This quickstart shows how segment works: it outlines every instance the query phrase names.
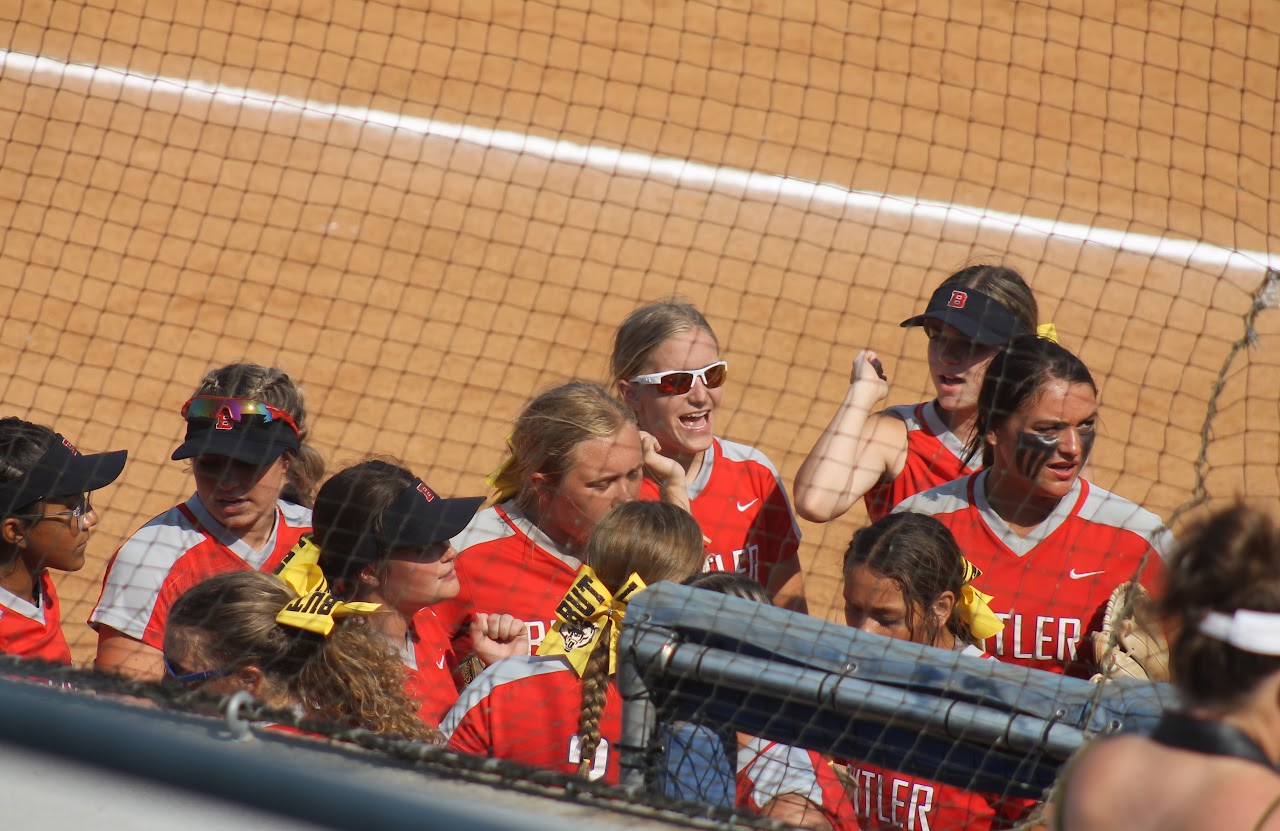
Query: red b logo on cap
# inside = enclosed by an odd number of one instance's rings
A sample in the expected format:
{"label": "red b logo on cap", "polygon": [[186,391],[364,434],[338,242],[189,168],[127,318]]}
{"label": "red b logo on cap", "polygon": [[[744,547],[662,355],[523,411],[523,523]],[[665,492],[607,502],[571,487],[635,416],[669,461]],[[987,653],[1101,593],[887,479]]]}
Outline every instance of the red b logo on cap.
{"label": "red b logo on cap", "polygon": [[947,304],[950,307],[958,309],[962,309],[965,307],[967,300],[967,292],[955,290],[951,294]]}
{"label": "red b logo on cap", "polygon": [[220,430],[232,430],[234,425],[229,408],[225,408],[219,409],[215,422],[215,429]]}
{"label": "red b logo on cap", "polygon": [[425,497],[428,502],[434,501],[436,494],[424,483],[420,483],[416,489]]}

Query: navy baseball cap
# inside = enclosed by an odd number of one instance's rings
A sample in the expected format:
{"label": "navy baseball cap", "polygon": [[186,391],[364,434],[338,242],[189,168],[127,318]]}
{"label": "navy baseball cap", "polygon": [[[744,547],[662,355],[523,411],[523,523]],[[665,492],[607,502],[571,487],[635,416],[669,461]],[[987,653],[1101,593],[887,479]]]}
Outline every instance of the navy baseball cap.
{"label": "navy baseball cap", "polygon": [[208,455],[228,457],[247,464],[266,465],[273,463],[287,450],[297,452],[300,448],[298,429],[291,415],[280,409],[257,400],[196,395],[185,404],[181,412],[188,423],[184,441],[172,454],[173,461]]}
{"label": "navy baseball cap", "polygon": [[25,505],[40,499],[94,491],[114,482],[122,472],[128,453],[124,450],[83,456],[62,434],[56,434],[53,442],[34,467],[18,479],[0,484],[0,515],[8,515]]}
{"label": "navy baseball cap", "polygon": [[1029,333],[1026,327],[1004,306],[992,297],[974,289],[944,285],[935,290],[924,313],[910,318],[901,323],[901,327],[922,326],[928,320],[936,320],[953,327],[975,343],[985,345],[1003,345],[1016,336]]}
{"label": "navy baseball cap", "polygon": [[378,541],[385,549],[426,545],[450,539],[458,535],[472,519],[485,497],[441,498],[417,477],[383,513]]}

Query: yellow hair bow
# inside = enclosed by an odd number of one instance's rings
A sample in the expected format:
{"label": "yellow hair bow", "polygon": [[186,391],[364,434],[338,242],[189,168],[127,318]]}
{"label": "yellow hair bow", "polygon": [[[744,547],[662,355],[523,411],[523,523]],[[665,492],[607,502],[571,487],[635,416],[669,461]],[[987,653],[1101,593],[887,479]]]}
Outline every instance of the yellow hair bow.
{"label": "yellow hair bow", "polygon": [[375,612],[381,608],[381,604],[375,603],[341,601],[328,591],[327,582],[318,562],[320,550],[307,535],[302,537],[276,570],[276,574],[299,595],[296,599],[289,601],[276,616],[276,621],[281,624],[328,636],[333,629],[337,618]]}
{"label": "yellow hair bow", "polygon": [[589,658],[603,630],[606,620],[612,620],[609,644],[609,675],[616,671],[619,630],[630,597],[647,586],[635,572],[631,574],[616,595],[611,594],[589,566],[584,564],[575,577],[573,584],[558,605],[556,611],[557,620],[542,641],[537,651],[538,655],[564,655],[579,676],[583,676]]}
{"label": "yellow hair bow", "polygon": [[1036,330],[1037,336],[1055,343],[1059,342],[1056,326],[1051,322],[1039,324]]}
{"label": "yellow hair bow", "polygon": [[971,633],[976,640],[984,641],[1003,630],[1005,625],[990,608],[989,603],[993,598],[973,587],[970,582],[982,574],[981,569],[963,557],[964,575],[962,581],[961,595],[957,603],[962,620],[968,625]]}
{"label": "yellow hair bow", "polygon": [[493,471],[485,477],[485,484],[497,491],[495,498],[495,502],[505,502],[519,491],[520,483],[515,477],[512,469],[516,460],[515,450],[512,440],[512,436],[508,434],[506,441],[509,451],[507,458]]}

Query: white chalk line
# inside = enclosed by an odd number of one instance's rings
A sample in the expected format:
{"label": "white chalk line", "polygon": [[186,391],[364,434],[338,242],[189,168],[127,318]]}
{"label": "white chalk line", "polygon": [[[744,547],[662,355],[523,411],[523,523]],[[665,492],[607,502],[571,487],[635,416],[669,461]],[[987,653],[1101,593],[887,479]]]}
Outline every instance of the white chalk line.
{"label": "white chalk line", "polygon": [[845,188],[828,183],[698,163],[683,159],[656,157],[637,152],[538,137],[510,131],[483,128],[379,110],[274,95],[265,92],[191,80],[148,76],[127,70],[63,62],[50,58],[0,49],[0,70],[79,80],[94,86],[93,94],[102,94],[96,85],[111,85],[152,94],[168,94],[258,110],[290,112],[307,117],[349,120],[356,123],[491,148],[624,175],[664,180],[683,186],[738,190],[757,198],[780,198],[839,207],[845,215],[894,216],[989,232],[1027,234],[1144,255],[1190,266],[1253,271],[1280,267],[1280,256],[1260,251],[1234,250],[1200,241],[1115,230],[964,205]]}

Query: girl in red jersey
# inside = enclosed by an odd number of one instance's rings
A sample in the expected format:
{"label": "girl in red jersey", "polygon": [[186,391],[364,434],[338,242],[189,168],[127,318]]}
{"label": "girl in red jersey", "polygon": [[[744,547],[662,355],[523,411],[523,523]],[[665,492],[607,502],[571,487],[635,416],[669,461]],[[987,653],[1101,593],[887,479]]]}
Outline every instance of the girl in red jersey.
{"label": "girl in red jersey", "polygon": [[[847,625],[868,632],[984,658],[984,653],[970,641],[983,638],[1004,627],[986,605],[988,598],[968,583],[974,574],[948,529],[933,518],[916,514],[893,514],[855,533],[844,560],[844,612]],[[965,791],[950,785],[865,763],[850,763],[847,770],[855,785],[854,808],[863,831],[901,831],[905,829],[941,829],[977,831],[1008,827],[1028,812],[1034,802]]]}
{"label": "girl in red jersey", "polygon": [[1066,348],[1031,334],[1013,339],[989,364],[979,398],[973,453],[981,451],[984,470],[908,498],[894,510],[930,514],[949,528],[969,560],[982,570],[984,586],[996,596],[995,610],[1009,625],[987,646],[999,659],[1031,667],[1089,677],[1098,669],[1088,633],[1099,632],[1107,603],[1115,586],[1133,578],[1151,588],[1163,577],[1163,559],[1173,540],[1160,519],[1133,503],[1084,480],[1080,475],[1096,439],[1097,388],[1086,366]]}
{"label": "girl in red jersey", "polygon": [[462,662],[472,651],[469,627],[478,614],[510,614],[527,624],[532,648],[536,648],[555,619],[555,609],[581,566],[580,552],[596,522],[614,506],[637,498],[645,465],[659,471],[666,482],[662,499],[687,505],[682,470],[658,453],[657,441],[639,431],[629,411],[597,384],[570,382],[541,393],[523,409],[508,440],[511,456],[487,481],[496,488],[495,504],[480,511],[453,543],[460,554],[455,564],[461,585],[458,595],[435,608],[453,641],[456,658]]}
{"label": "girl in red jersey", "polygon": [[317,570],[288,581],[257,572],[234,572],[215,576],[186,591],[171,608],[162,658],[166,682],[225,696],[244,689],[269,708],[296,711],[300,717],[365,729],[374,733],[441,742],[439,732],[420,721],[400,682],[404,671],[396,651],[363,617],[378,608],[372,604],[345,604],[331,596]]}
{"label": "girl in red jersey", "polygon": [[1084,747],[1061,774],[1051,826],[1062,831],[1207,831],[1221,829],[1280,830],[1280,637],[1280,529],[1269,515],[1239,504],[1214,513],[1196,526],[1172,557],[1158,614],[1175,634],[1171,648],[1172,679],[1181,694],[1182,708],[1164,715],[1150,737],[1130,735],[1101,739]]}
{"label": "girl in red jersey", "polygon": [[699,571],[704,563],[702,534],[696,522],[679,506],[658,502],[626,502],[612,509],[596,523],[584,551],[585,562],[559,606],[558,624],[543,643],[537,656],[512,658],[490,666],[467,687],[441,725],[453,749],[551,769],[616,784],[620,779],[615,745],[621,733],[621,699],[612,682],[615,660],[612,646],[630,596],[659,580],[682,580]]}
{"label": "girl in red jersey", "polygon": [[[346,468],[327,480],[316,495],[313,537],[320,550],[310,552],[328,579],[334,595],[341,599],[382,604],[383,612],[369,617],[369,625],[383,634],[399,651],[406,668],[406,689],[411,699],[420,703],[419,717],[434,727],[458,698],[451,672],[452,657],[448,635],[437,621],[432,606],[458,595],[459,583],[454,565],[457,553],[449,541],[472,520],[484,497],[443,499],[407,469],[389,461],[370,459]],[[479,615],[470,632],[478,654],[486,664],[511,655],[529,653],[525,625],[508,615]],[[309,552],[296,550],[289,561]]]}
{"label": "girl in red jersey", "polygon": [[[794,485],[798,515],[815,522],[828,522],[846,513],[860,497],[865,499],[868,516],[873,523],[906,497],[973,472],[967,461],[966,447],[974,433],[978,395],[988,365],[1000,347],[1017,334],[1037,331],[1038,308],[1030,288],[1016,271],[1005,266],[978,265],[965,268],[948,277],[934,292],[924,313],[902,322],[903,327],[922,326],[929,340],[927,356],[931,380],[938,395],[929,403],[892,407],[873,414],[872,409],[887,396],[888,382],[875,351],[863,350],[855,357],[848,392],[833,419],[799,468]],[[1046,336],[1053,337],[1051,326],[1045,325]]]}
{"label": "girl in red jersey", "polygon": [[[663,455],[678,463],[684,473],[691,509],[707,539],[707,570],[744,573],[767,587],[776,605],[800,611],[807,610],[798,551],[800,536],[785,490],[771,461],[756,448],[715,437],[714,428],[729,367],[720,354],[718,340],[704,316],[689,303],[669,298],[632,311],[616,332],[611,363],[612,380],[642,429],[655,437]],[[659,486],[647,480],[641,491],[654,499]]]}
{"label": "girl in red jersey", "polygon": [[128,455],[123,451],[83,456],[64,437],[43,426],[14,417],[0,419],[0,653],[70,665],[71,654],[61,626],[59,599],[47,570],[76,571],[84,566],[86,546],[99,517],[90,502],[90,493],[117,480]]}
{"label": "girl in red jersey", "polygon": [[163,675],[163,633],[170,606],[189,588],[211,575],[238,570],[272,571],[311,525],[310,497],[323,472],[323,458],[307,444],[308,420],[301,390],[282,370],[250,364],[234,364],[210,371],[181,410],[187,425],[185,440],[171,455],[174,460],[191,459],[196,491],[189,499],[148,522],[119,548],[107,566],[102,593],[89,618],[99,637],[95,667],[155,681]]}

